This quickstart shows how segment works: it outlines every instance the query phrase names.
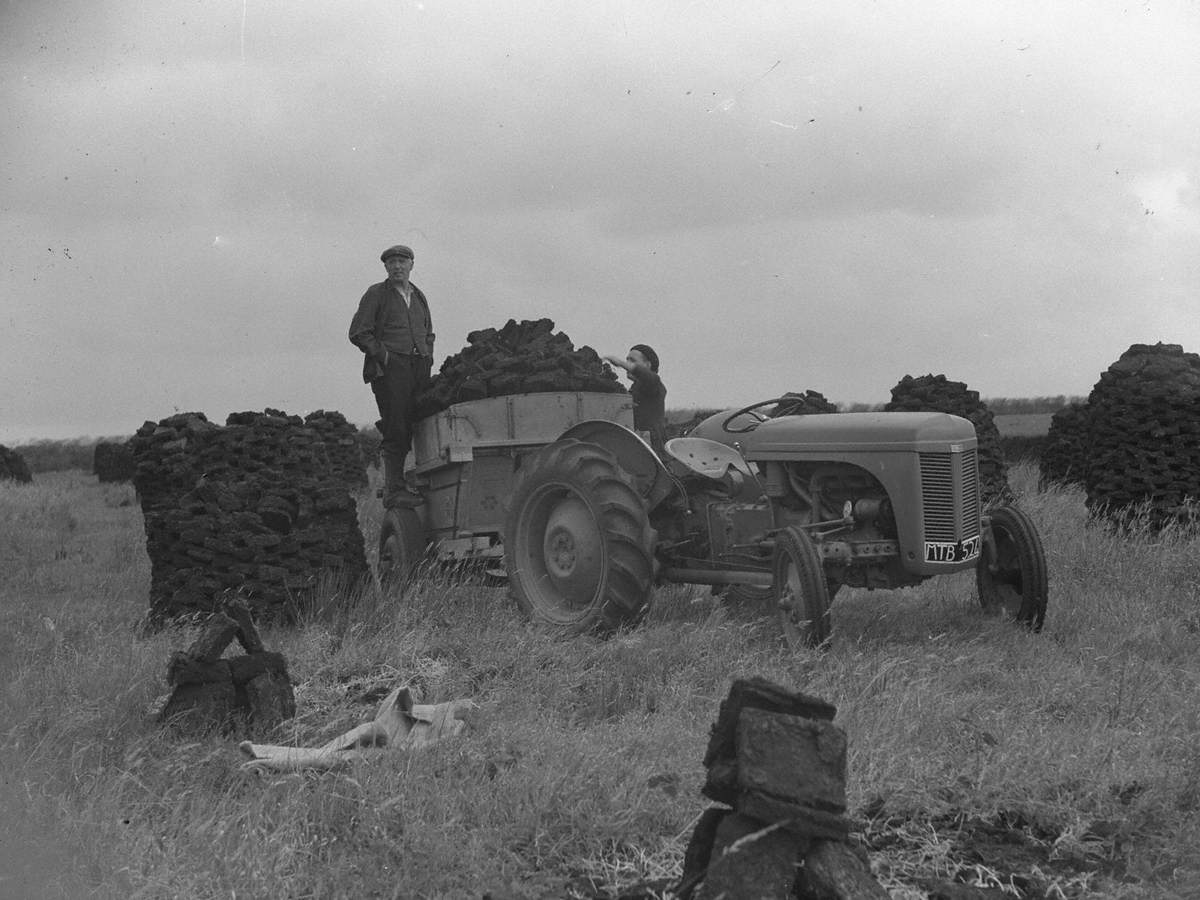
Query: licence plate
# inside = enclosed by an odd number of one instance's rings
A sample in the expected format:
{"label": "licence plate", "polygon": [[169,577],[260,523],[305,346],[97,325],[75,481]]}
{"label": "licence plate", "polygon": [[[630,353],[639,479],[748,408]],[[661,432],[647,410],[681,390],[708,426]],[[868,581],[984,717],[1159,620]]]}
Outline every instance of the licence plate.
{"label": "licence plate", "polygon": [[925,541],[924,546],[924,557],[926,562],[937,563],[954,563],[965,562],[975,559],[980,555],[981,547],[981,536],[975,536],[958,542],[945,542]]}

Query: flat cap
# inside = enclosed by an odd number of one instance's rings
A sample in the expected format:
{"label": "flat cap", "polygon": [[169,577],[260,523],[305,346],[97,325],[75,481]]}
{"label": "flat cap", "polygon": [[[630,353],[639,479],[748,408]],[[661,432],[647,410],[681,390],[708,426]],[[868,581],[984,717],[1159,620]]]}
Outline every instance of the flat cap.
{"label": "flat cap", "polygon": [[414,255],[413,251],[410,247],[402,245],[395,245],[384,250],[380,257],[381,261],[386,262],[391,256],[402,256],[410,259],[414,259]]}

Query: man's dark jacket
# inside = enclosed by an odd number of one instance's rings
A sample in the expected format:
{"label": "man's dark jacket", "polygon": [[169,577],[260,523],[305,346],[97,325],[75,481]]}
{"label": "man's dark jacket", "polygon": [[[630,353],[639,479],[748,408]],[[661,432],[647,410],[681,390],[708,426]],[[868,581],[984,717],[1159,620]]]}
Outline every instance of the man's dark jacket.
{"label": "man's dark jacket", "polygon": [[[399,294],[388,280],[369,286],[361,299],[350,326],[349,339],[364,352],[363,381],[369,383],[383,374],[385,360],[388,352],[411,353],[413,348],[385,347],[381,339],[383,316],[387,302],[400,300]],[[426,297],[418,287],[410,282],[411,292],[409,304],[410,316],[420,319],[413,324],[423,324],[424,337],[415,341],[417,355],[432,357],[434,337],[430,312]]]}

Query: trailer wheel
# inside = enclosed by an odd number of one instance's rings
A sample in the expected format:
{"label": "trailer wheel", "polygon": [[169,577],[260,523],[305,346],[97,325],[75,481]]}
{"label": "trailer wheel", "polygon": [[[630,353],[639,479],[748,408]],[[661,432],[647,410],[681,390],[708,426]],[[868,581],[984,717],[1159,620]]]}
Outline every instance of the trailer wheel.
{"label": "trailer wheel", "polygon": [[653,582],[655,533],[649,524],[644,502],[612,453],[598,445],[566,438],[545,447],[524,461],[514,490],[504,533],[506,571],[516,601],[532,619],[555,627],[568,635],[591,631],[608,632],[640,621],[648,606]]}
{"label": "trailer wheel", "polygon": [[418,511],[412,508],[398,507],[387,510],[380,529],[377,574],[380,582],[386,588],[404,584],[412,577],[418,564],[424,558],[426,546],[423,526]]}
{"label": "trailer wheel", "polygon": [[785,528],[778,535],[773,562],[774,594],[784,638],[793,651],[819,646],[829,639],[831,630],[830,615],[830,593],[819,552],[806,532],[793,526]]}
{"label": "trailer wheel", "polygon": [[975,570],[979,599],[985,613],[1006,615],[1035,632],[1040,631],[1043,626],[1048,599],[1048,580],[1043,546],[1033,523],[1023,511],[1011,506],[993,508],[989,513],[992,538],[990,547],[987,543]]}

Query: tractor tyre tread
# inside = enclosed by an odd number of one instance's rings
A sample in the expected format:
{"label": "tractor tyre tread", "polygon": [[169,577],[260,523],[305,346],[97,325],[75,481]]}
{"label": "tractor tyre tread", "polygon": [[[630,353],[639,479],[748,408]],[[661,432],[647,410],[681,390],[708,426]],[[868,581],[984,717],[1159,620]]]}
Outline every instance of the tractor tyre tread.
{"label": "tractor tyre tread", "polygon": [[[806,646],[818,647],[828,641],[831,632],[829,583],[826,577],[820,555],[811,538],[802,530],[792,525],[779,532],[772,567],[774,584],[772,589],[775,599],[780,602],[779,615],[783,634],[789,645],[796,649]],[[783,607],[784,580],[793,564],[796,570],[800,598],[794,598],[803,601],[803,620],[806,626],[802,632],[797,626],[798,617]]]}
{"label": "tractor tyre tread", "polygon": [[[1017,622],[1038,633],[1043,627],[1048,600],[1048,581],[1044,548],[1033,522],[1026,513],[1014,506],[1000,506],[989,511],[994,533],[998,526],[1009,538],[1017,555],[1022,587],[1020,607],[1014,616]],[[994,614],[1004,608],[1004,600],[987,567],[987,556],[985,552],[976,568],[976,576],[979,601],[985,612]]]}
{"label": "tractor tyre tread", "polygon": [[654,554],[656,535],[648,520],[644,502],[614,456],[602,446],[567,438],[548,445],[525,460],[513,490],[511,506],[505,524],[506,549],[522,535],[520,519],[530,497],[542,486],[555,482],[568,485],[575,496],[585,498],[605,545],[608,563],[594,601],[572,622],[548,615],[540,604],[548,601],[536,594],[536,587],[527,584],[514,559],[522,550],[515,546],[504,556],[513,595],[520,607],[534,620],[551,623],[572,634],[593,631],[604,635],[639,623],[648,609],[655,571]]}

